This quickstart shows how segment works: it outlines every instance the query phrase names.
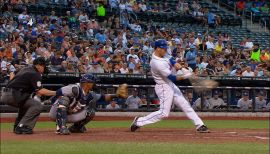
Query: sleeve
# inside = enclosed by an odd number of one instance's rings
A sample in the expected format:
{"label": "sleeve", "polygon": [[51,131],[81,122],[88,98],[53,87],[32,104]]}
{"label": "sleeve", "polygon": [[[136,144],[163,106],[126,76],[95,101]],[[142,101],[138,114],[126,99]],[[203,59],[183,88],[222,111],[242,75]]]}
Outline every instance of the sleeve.
{"label": "sleeve", "polygon": [[126,100],[125,104],[127,104],[125,105],[129,104],[130,97],[129,96]]}
{"label": "sleeve", "polygon": [[34,73],[29,76],[31,76],[33,77],[29,77],[30,81],[31,84],[34,90],[37,91],[41,89],[42,89],[42,81],[41,83],[42,79],[41,75],[37,73]]}
{"label": "sleeve", "polygon": [[97,102],[98,101],[104,101],[105,100],[105,96],[101,94],[97,94],[94,92],[90,92],[91,96],[92,94],[93,100],[93,101]]}
{"label": "sleeve", "polygon": [[72,97],[77,96],[75,91],[77,87],[77,91],[79,94],[79,90],[77,86],[71,85],[67,85],[69,86],[62,87],[61,89],[57,90],[57,94],[59,94],[61,96],[65,96]]}
{"label": "sleeve", "polygon": [[238,100],[237,107],[239,107],[240,109],[241,105],[241,100],[242,99]]}
{"label": "sleeve", "polygon": [[168,63],[167,65],[164,63],[161,64],[156,66],[157,67],[159,67],[159,71],[160,75],[164,77],[165,78],[166,78],[173,73],[171,71],[169,68],[169,67]]}

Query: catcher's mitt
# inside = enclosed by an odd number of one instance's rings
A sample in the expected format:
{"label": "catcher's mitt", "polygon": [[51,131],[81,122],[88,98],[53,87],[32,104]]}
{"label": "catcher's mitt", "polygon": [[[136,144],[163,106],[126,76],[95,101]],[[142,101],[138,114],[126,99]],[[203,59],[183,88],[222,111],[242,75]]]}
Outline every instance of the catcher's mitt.
{"label": "catcher's mitt", "polygon": [[218,86],[218,82],[214,80],[208,79],[189,79],[190,82],[196,92],[201,92],[206,90],[210,90],[216,88]]}
{"label": "catcher's mitt", "polygon": [[119,87],[117,89],[116,93],[117,97],[122,98],[127,98],[128,97],[128,93],[127,86],[129,85],[125,84],[123,84],[119,85]]}

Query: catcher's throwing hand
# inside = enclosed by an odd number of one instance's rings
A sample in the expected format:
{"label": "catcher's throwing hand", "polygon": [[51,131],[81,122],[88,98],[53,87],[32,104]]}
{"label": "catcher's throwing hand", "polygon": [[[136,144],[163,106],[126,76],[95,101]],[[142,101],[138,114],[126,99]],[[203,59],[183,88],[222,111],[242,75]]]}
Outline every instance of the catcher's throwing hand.
{"label": "catcher's throwing hand", "polygon": [[127,89],[128,85],[126,84],[123,84],[119,85],[119,87],[117,89],[116,93],[117,97],[122,98],[127,98],[128,96],[128,90]]}

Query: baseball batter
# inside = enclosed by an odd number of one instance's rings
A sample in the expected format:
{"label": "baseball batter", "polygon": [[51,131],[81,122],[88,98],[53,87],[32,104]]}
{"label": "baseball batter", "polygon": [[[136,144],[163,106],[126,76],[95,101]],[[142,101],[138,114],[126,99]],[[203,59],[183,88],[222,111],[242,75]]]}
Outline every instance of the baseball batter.
{"label": "baseball batter", "polygon": [[168,117],[171,109],[172,103],[173,103],[182,109],[182,111],[186,114],[189,119],[191,119],[195,126],[197,131],[202,133],[209,132],[208,128],[204,124],[203,122],[198,116],[188,102],[184,97],[179,89],[173,82],[181,80],[191,77],[193,73],[187,73],[181,76],[176,76],[172,71],[173,67],[179,67],[179,64],[174,61],[166,57],[167,49],[167,44],[166,40],[160,39],[155,41],[155,50],[152,56],[151,63],[150,61],[151,71],[152,75],[156,83],[155,87],[155,91],[160,101],[160,108],[159,110],[148,115],[144,117],[136,117],[131,125],[130,129],[133,133],[142,126],[158,122],[164,118]]}
{"label": "baseball batter", "polygon": [[[81,78],[80,83],[68,85],[57,90],[56,95],[51,101],[55,103],[52,106],[49,114],[52,120],[56,121],[57,128],[56,133],[63,135],[68,135],[71,133],[84,133],[86,130],[85,125],[93,119],[95,115],[95,111],[96,101],[101,100],[105,101],[109,101],[116,97],[127,98],[127,86],[124,84],[119,86],[115,94],[105,94],[105,95],[93,93],[92,89],[97,79],[91,74],[86,74]],[[68,128],[66,123],[73,123],[73,125]]]}

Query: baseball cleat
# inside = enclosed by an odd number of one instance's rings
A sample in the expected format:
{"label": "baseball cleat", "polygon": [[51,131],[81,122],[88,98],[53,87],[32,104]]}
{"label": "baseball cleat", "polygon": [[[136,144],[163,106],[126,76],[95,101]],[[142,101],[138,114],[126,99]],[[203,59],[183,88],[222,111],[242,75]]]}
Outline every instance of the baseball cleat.
{"label": "baseball cleat", "polygon": [[64,127],[60,128],[60,129],[58,134],[61,135],[70,135],[70,132],[67,127]]}
{"label": "baseball cleat", "polygon": [[140,127],[136,125],[137,121],[139,117],[135,117],[133,122],[132,123],[130,127],[130,131],[133,132],[134,132],[138,129],[140,128]]}
{"label": "baseball cleat", "polygon": [[85,127],[86,126],[79,127],[81,128],[74,126],[76,125],[73,125],[69,127],[68,130],[72,133],[83,133],[87,131]]}
{"label": "baseball cleat", "polygon": [[200,126],[198,129],[197,127],[197,132],[202,133],[210,133],[209,129],[204,125]]}
{"label": "baseball cleat", "polygon": [[33,130],[30,128],[26,126],[22,126],[22,127],[17,126],[14,131],[15,134],[33,134]]}

